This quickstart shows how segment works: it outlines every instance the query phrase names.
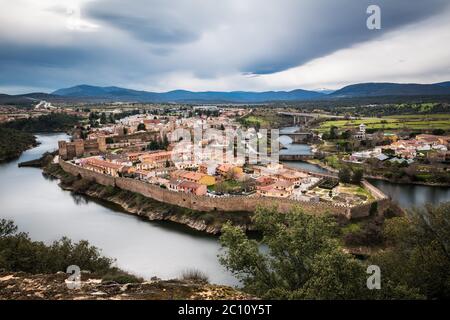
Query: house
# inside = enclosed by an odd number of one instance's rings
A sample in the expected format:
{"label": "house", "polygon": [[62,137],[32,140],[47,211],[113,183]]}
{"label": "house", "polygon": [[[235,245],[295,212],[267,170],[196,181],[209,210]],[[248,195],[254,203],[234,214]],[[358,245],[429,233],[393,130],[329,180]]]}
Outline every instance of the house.
{"label": "house", "polygon": [[294,184],[292,182],[280,180],[278,181],[276,181],[274,185],[273,183],[273,187],[278,190],[287,192],[287,193],[291,194],[294,188]]}
{"label": "house", "polygon": [[138,161],[140,156],[144,155],[147,152],[132,152],[127,154],[128,160],[134,162]]}
{"label": "house", "polygon": [[120,174],[124,172],[128,167],[123,165],[114,163],[98,158],[85,158],[81,163],[81,165],[85,168],[99,173],[106,174],[116,177]]}
{"label": "house", "polygon": [[216,181],[215,177],[205,174],[197,172],[182,170],[176,170],[170,173],[172,178],[184,180],[189,181],[208,186],[215,185]]}
{"label": "house", "polygon": [[156,163],[160,162],[164,162],[168,160],[171,160],[172,154],[172,152],[170,151],[157,151],[155,152],[147,153],[138,157],[141,162],[152,162]]}
{"label": "house", "polygon": [[133,172],[138,179],[143,180],[147,180],[154,175],[152,173],[151,171],[143,170],[136,170]]}
{"label": "house", "polygon": [[180,190],[178,188],[179,184],[183,181],[175,178],[171,178],[168,183],[167,188],[172,191],[176,191]]}
{"label": "house", "polygon": [[258,186],[257,189],[257,193],[263,196],[271,197],[286,198],[291,196],[294,188],[294,184],[290,182],[286,181],[282,181],[280,180],[270,185],[262,186]]}
{"label": "house", "polygon": [[276,179],[269,176],[261,176],[255,180],[257,187],[259,187],[271,185],[274,183],[275,183]]}
{"label": "house", "polygon": [[422,142],[433,145],[437,145],[439,144],[448,146],[450,142],[450,136],[442,136],[426,134],[421,134],[416,136],[416,140]]}
{"label": "house", "polygon": [[180,191],[197,195],[204,195],[207,193],[207,189],[206,185],[200,184],[194,182],[188,181],[183,181],[178,184],[177,189]]}
{"label": "house", "polygon": [[275,176],[281,181],[286,181],[291,183],[294,185],[300,185],[303,179],[308,177],[309,176],[305,173],[292,170],[285,170]]}
{"label": "house", "polygon": [[136,165],[138,169],[143,170],[150,170],[156,168],[160,168],[165,167],[167,162],[170,162],[172,156],[172,152],[170,151],[156,151],[158,152],[146,153],[138,157],[138,158],[141,162]]}
{"label": "house", "polygon": [[216,169],[216,174],[221,176],[226,177],[227,176],[229,172],[234,172],[232,173],[239,176],[243,174],[243,170],[242,167],[235,166],[231,164],[220,164]]}

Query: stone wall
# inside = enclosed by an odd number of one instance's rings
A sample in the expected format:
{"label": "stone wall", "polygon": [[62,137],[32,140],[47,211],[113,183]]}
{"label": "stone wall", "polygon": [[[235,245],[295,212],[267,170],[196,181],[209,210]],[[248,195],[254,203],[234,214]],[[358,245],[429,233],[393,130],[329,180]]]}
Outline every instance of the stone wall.
{"label": "stone wall", "polygon": [[388,199],[388,196],[381,191],[381,190],[377,188],[366,180],[363,180],[362,183],[363,187],[367,190],[378,200]]}
{"label": "stone wall", "polygon": [[[236,212],[243,211],[252,212],[259,206],[267,207],[276,206],[281,212],[285,212],[296,206],[301,207],[305,212],[314,214],[327,213],[346,216],[348,218],[368,216],[372,203],[352,208],[347,207],[324,202],[315,203],[309,202],[302,202],[289,199],[272,198],[256,196],[232,196],[224,198],[215,198],[207,196],[199,196],[173,191],[135,179],[121,177],[117,178],[103,174],[97,173],[65,161],[60,159],[59,162],[64,171],[76,176],[79,175],[85,179],[104,185],[111,186],[115,186],[122,189],[141,194],[147,197],[152,198],[158,201],[198,211],[221,211],[225,212],[230,211]],[[378,207],[383,206],[385,201],[389,201],[387,199],[376,200]]]}
{"label": "stone wall", "polygon": [[89,170],[80,167],[60,159],[59,163],[63,170],[75,176],[79,175],[83,178],[87,180],[95,182],[102,185],[109,186],[115,186],[115,178],[111,176],[99,173]]}

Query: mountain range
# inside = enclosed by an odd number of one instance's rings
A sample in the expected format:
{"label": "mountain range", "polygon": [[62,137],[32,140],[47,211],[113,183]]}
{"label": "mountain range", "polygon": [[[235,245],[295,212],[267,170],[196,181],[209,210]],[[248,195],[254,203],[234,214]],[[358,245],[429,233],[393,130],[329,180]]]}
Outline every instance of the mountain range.
{"label": "mountain range", "polygon": [[185,90],[177,90],[165,92],[159,92],[141,91],[113,86],[105,87],[86,85],[81,85],[60,89],[50,93],[34,93],[18,95],[12,95],[0,94],[0,103],[13,103],[28,102],[38,100],[65,101],[110,101],[137,102],[212,103],[257,103],[281,101],[335,100],[345,98],[352,98],[398,96],[437,96],[450,95],[450,81],[432,84],[375,83],[361,83],[349,85],[335,91],[324,89],[319,89],[315,91],[299,89],[288,91],[272,91],[260,92],[238,91],[225,92],[215,91],[194,92]]}
{"label": "mountain range", "polygon": [[74,87],[56,90],[51,94],[55,95],[69,97],[76,97],[105,98],[118,101],[162,102],[187,102],[191,101],[201,102],[203,101],[252,103],[271,101],[284,101],[307,100],[320,98],[325,95],[319,92],[298,89],[291,91],[278,91],[256,92],[241,91],[223,92],[215,91],[195,92],[184,90],[176,90],[162,93],[143,91],[139,91],[117,87],[98,87],[86,85],[82,85]]}

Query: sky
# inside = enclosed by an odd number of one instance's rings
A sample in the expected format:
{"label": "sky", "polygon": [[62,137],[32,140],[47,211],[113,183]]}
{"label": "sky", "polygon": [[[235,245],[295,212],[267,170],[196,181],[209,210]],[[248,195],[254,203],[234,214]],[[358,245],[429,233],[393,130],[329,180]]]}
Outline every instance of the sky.
{"label": "sky", "polygon": [[[446,0],[231,0],[126,0],[0,0],[0,92],[11,94],[31,92],[51,92],[57,89],[82,84],[123,87],[151,91],[167,91],[177,89],[200,91],[214,90],[219,91],[243,90],[256,91],[306,89],[337,89],[352,83],[370,82],[432,83],[450,80],[450,1]],[[379,5],[381,12],[381,29],[369,30],[365,22],[370,15],[366,12],[369,5]]]}

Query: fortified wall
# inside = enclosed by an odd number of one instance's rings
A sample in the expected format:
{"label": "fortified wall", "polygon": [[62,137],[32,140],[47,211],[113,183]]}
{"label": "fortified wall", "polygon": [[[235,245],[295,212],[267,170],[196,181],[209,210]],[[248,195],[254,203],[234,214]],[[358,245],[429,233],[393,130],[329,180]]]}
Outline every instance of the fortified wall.
{"label": "fortified wall", "polygon": [[[114,186],[124,190],[142,194],[142,195],[156,200],[162,202],[198,211],[224,211],[222,212],[232,211],[236,212],[241,211],[253,212],[259,206],[270,207],[276,205],[279,211],[286,212],[296,206],[300,207],[306,212],[311,214],[324,213],[328,212],[334,215],[342,215],[350,219],[356,217],[361,217],[369,215],[372,204],[368,204],[361,206],[351,208],[330,203],[322,202],[317,203],[307,202],[302,202],[289,199],[273,198],[254,196],[232,196],[224,198],[204,196],[200,196],[179,192],[173,191],[135,179],[118,177],[116,178],[108,175],[97,173],[60,159],[59,163],[63,170],[75,176],[80,176],[85,179],[107,186]],[[386,198],[380,199],[375,196],[377,203],[385,201],[390,201]]]}

